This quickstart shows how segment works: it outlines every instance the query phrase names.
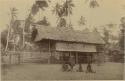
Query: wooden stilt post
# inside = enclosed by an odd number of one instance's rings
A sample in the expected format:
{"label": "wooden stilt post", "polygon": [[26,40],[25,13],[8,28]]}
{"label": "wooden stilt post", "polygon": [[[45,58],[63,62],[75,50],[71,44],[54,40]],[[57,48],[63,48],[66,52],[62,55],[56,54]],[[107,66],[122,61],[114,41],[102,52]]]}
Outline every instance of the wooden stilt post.
{"label": "wooden stilt post", "polygon": [[76,64],[78,64],[78,53],[76,51]]}
{"label": "wooden stilt post", "polygon": [[49,53],[48,64],[50,64],[51,54],[50,42],[50,39],[49,42]]}
{"label": "wooden stilt post", "polygon": [[69,55],[71,56],[72,55],[70,50]]}
{"label": "wooden stilt post", "polygon": [[[15,57],[14,57],[16,54],[16,44],[14,42],[14,54],[12,55],[14,58],[15,60]],[[13,61],[12,60],[12,62],[13,62]]]}
{"label": "wooden stilt post", "polygon": [[23,30],[22,35],[23,33],[23,49],[25,45],[25,24],[24,22]]}
{"label": "wooden stilt post", "polygon": [[10,59],[9,64],[11,64],[11,54],[9,54],[9,61]]}
{"label": "wooden stilt post", "polygon": [[93,64],[93,52],[91,55],[91,61]]}

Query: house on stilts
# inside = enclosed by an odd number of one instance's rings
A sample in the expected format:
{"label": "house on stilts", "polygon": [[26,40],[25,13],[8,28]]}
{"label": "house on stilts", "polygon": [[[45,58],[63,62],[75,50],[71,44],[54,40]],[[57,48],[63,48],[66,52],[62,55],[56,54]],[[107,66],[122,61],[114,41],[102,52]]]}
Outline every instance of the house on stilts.
{"label": "house on stilts", "polygon": [[43,55],[48,59],[47,62],[50,63],[62,63],[64,61],[68,61],[68,57],[72,55],[75,57],[75,63],[79,63],[79,62],[83,63],[87,63],[87,60],[91,57],[93,59],[98,56],[102,55],[103,57],[103,47],[105,43],[103,39],[101,37],[98,32],[91,32],[75,30],[67,28],[56,28],[47,26],[39,25],[34,25],[35,31],[32,31],[36,33],[34,35],[33,42],[39,47],[41,54],[42,55]]}

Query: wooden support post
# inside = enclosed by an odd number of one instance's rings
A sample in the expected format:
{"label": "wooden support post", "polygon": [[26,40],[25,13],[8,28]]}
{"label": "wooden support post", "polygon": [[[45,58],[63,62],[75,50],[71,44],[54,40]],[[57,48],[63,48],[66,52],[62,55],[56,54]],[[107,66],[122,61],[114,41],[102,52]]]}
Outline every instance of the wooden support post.
{"label": "wooden support post", "polygon": [[18,55],[18,64],[20,64],[21,57],[20,56],[20,52]]}
{"label": "wooden support post", "polygon": [[[14,52],[12,56],[15,56],[16,54],[16,45],[14,40]],[[14,58],[15,60],[15,57]],[[12,60],[12,62],[13,62],[13,61]]]}
{"label": "wooden support post", "polygon": [[11,54],[9,54],[9,64],[11,64]]}
{"label": "wooden support post", "polygon": [[25,43],[25,31],[24,30],[25,30],[23,26],[23,47],[24,49]]}
{"label": "wooden support post", "polygon": [[[58,57],[56,51],[54,50],[54,53],[53,56],[54,56],[54,58],[57,58],[58,59]],[[54,61],[53,61],[54,64],[58,62],[55,61],[55,59],[54,59]],[[57,56],[57,57],[56,56]]]}
{"label": "wooden support post", "polygon": [[91,55],[91,61],[93,64],[93,52]]}
{"label": "wooden support post", "polygon": [[51,47],[50,43],[50,39],[49,41],[48,47],[49,49],[49,53],[48,64],[50,64],[51,54],[51,49],[50,45]]}
{"label": "wooden support post", "polygon": [[78,64],[78,53],[76,51],[76,64]]}
{"label": "wooden support post", "polygon": [[71,58],[71,52],[70,50],[69,55]]}

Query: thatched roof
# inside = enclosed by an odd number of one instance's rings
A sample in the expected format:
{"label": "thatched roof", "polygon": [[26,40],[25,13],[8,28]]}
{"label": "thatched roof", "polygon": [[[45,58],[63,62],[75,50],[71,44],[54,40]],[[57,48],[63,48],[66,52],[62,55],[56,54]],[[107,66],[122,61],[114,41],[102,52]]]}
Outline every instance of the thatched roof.
{"label": "thatched roof", "polygon": [[36,36],[35,41],[39,41],[43,39],[47,39],[54,40],[62,41],[77,42],[86,43],[101,44],[105,44],[105,43],[101,37],[97,32],[89,32],[74,30],[70,29],[66,28],[68,29],[64,28],[56,28],[44,26],[36,26],[37,30],[38,30],[38,34]]}

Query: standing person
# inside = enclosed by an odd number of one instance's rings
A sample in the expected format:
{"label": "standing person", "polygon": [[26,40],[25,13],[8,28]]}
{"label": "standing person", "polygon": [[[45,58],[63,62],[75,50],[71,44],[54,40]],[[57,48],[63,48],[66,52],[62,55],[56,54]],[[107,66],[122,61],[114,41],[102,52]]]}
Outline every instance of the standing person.
{"label": "standing person", "polygon": [[91,63],[92,65],[92,60],[90,56],[88,58],[88,63],[86,73],[89,73],[87,72],[91,73],[95,73],[96,72],[92,70],[92,66]]}
{"label": "standing person", "polygon": [[69,58],[70,71],[73,71],[73,67],[75,66],[75,60],[73,55],[72,54]]}
{"label": "standing person", "polygon": [[[82,63],[82,62],[84,58],[83,57],[79,57],[80,61],[78,61],[78,66],[79,64],[78,71],[79,72],[83,72]],[[81,60],[82,60],[82,61],[81,62]]]}
{"label": "standing person", "polygon": [[63,62],[62,63],[62,70],[65,71],[69,71],[68,62],[68,57],[65,56],[65,53],[62,58]]}
{"label": "standing person", "polygon": [[79,63],[79,67],[78,71],[81,72],[83,72],[82,65],[83,64]]}

